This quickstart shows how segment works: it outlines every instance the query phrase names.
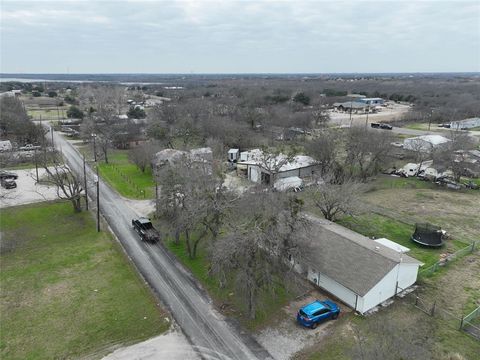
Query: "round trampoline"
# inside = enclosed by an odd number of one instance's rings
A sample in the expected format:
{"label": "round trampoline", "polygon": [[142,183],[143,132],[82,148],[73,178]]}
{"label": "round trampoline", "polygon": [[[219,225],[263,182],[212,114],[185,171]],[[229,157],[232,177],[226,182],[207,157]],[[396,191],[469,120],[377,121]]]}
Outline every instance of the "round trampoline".
{"label": "round trampoline", "polygon": [[443,246],[444,242],[443,237],[443,233],[440,227],[431,224],[425,223],[416,223],[415,226],[415,231],[411,238],[414,242],[422,245],[430,247],[438,247]]}

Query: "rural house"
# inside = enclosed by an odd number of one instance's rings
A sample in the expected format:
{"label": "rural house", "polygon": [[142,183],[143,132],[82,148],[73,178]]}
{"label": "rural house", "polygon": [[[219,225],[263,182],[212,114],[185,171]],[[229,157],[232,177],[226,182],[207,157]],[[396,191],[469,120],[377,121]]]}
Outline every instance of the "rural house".
{"label": "rural house", "polygon": [[189,161],[192,165],[197,166],[205,166],[210,170],[212,165],[213,160],[213,156],[211,148],[207,147],[205,148],[201,148],[193,149],[189,151],[178,150],[174,149],[165,149],[156,153],[154,158],[154,162],[153,164],[155,169],[159,169],[166,165],[174,166],[184,160]]}
{"label": "rural house", "polygon": [[241,152],[239,160],[237,162],[237,173],[245,176],[252,182],[269,185],[279,179],[291,177],[298,177],[302,179],[312,177],[318,164],[312,157],[303,155],[298,155],[291,158],[283,154],[275,155],[265,153],[259,149],[254,149],[249,151]]}
{"label": "rural house", "polygon": [[405,254],[409,249],[386,239],[373,240],[332,222],[309,215],[306,215],[311,222],[311,226],[308,230],[306,255],[299,259],[289,259],[297,272],[305,275],[307,279],[328,292],[358,312],[363,314],[411,286],[416,282],[419,267],[424,264]]}

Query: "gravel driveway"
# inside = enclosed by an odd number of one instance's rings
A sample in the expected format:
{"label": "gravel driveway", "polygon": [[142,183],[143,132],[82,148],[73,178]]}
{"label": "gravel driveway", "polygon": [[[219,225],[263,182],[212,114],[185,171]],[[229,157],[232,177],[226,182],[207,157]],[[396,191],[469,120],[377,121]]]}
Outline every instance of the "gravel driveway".
{"label": "gravel driveway", "polygon": [[135,359],[148,360],[166,359],[171,360],[200,360],[200,358],[186,339],[179,331],[170,331],[170,332],[131,346],[118,349],[102,359],[105,360],[131,360]]}
{"label": "gravel driveway", "polygon": [[[328,320],[319,325],[316,329],[312,330],[301,326],[296,322],[296,315],[299,308],[317,299],[322,300],[328,299],[328,295],[318,290],[314,290],[296,301],[292,302],[282,309],[287,314],[287,318],[274,327],[269,327],[259,332],[256,336],[257,341],[277,360],[287,360],[292,358],[294,354],[302,350],[320,342],[330,331],[335,325],[335,320]],[[351,311],[350,309],[334,299],[331,299],[338,304],[341,309],[341,316]]]}
{"label": "gravel driveway", "polygon": [[[49,186],[40,184],[36,184],[35,177],[36,179],[36,173],[34,167],[33,169],[17,170],[7,170],[18,175],[18,179],[16,180],[17,188],[13,189],[6,189],[0,186],[0,208],[4,208],[14,206],[44,201],[57,199],[56,188],[55,186]],[[45,169],[38,168],[39,176],[41,178],[45,176]]]}

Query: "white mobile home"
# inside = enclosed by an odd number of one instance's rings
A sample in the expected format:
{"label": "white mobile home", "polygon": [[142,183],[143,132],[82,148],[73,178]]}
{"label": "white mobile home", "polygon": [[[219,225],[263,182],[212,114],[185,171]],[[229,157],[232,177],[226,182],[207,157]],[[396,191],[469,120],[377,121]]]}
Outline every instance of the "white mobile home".
{"label": "white mobile home", "polygon": [[452,121],[450,124],[450,128],[456,130],[470,129],[473,128],[480,127],[480,117],[475,117],[477,118],[471,118],[458,121]]}
{"label": "white mobile home", "polygon": [[385,239],[378,242],[329,221],[308,215],[312,225],[308,232],[309,237],[306,254],[300,259],[290,259],[294,264],[295,269],[307,277],[312,282],[333,295],[352,308],[362,314],[366,312],[414,284],[417,279],[418,270],[422,263],[404,253],[409,250],[404,247],[395,248]]}

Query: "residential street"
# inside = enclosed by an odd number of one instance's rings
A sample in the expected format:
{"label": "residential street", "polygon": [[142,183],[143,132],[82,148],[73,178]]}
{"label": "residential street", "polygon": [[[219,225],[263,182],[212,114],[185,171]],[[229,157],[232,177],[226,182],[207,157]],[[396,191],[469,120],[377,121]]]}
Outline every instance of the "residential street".
{"label": "residential street", "polygon": [[[118,194],[100,180],[100,204],[101,212],[120,241],[124,249],[138,270],[158,295],[159,299],[167,306],[198,354],[207,359],[266,359],[270,358],[269,354],[251,337],[247,334],[240,333],[237,327],[228,322],[214,309],[211,300],[205,292],[198,288],[194,280],[186,270],[160,245],[154,245],[142,243],[131,227],[131,220],[137,215]],[[54,135],[55,147],[62,151],[73,171],[83,178],[83,164],[81,156],[73,146],[55,132]],[[94,172],[87,167],[87,176],[89,180],[89,197],[95,198],[95,189],[93,181]]]}

